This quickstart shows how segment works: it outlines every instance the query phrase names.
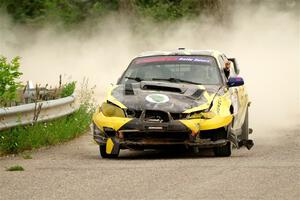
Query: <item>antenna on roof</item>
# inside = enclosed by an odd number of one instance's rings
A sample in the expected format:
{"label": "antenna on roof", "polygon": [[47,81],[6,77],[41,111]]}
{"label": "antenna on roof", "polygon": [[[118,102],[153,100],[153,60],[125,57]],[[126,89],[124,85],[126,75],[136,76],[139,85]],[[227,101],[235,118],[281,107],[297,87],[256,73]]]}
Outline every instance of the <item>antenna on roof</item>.
{"label": "antenna on roof", "polygon": [[185,50],[185,48],[183,47],[179,47],[178,50]]}

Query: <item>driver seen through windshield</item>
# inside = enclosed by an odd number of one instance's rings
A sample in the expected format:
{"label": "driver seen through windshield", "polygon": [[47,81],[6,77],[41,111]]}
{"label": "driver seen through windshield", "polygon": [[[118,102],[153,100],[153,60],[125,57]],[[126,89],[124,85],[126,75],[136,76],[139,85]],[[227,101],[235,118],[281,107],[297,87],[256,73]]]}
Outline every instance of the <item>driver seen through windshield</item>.
{"label": "driver seen through windshield", "polygon": [[214,59],[214,58],[207,56],[192,56],[194,57],[186,56],[166,56],[162,57],[158,57],[140,58],[134,60],[129,67],[123,76],[121,80],[121,84],[133,82],[148,81],[160,81],[179,82],[183,82],[197,84],[212,85],[216,85],[221,83],[220,72]]}

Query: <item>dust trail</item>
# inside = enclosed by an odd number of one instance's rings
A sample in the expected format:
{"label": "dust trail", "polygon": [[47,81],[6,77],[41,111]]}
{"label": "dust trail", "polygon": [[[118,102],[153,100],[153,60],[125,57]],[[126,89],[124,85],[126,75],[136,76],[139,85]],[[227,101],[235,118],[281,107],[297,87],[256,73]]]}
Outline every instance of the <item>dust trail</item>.
{"label": "dust trail", "polygon": [[239,61],[241,69],[241,75],[245,80],[252,101],[251,116],[252,126],[262,135],[267,136],[273,134],[270,130],[292,126],[299,122],[300,112],[300,76],[299,72],[300,62],[300,34],[299,15],[288,10],[280,11],[263,6],[254,8],[236,6],[234,16],[223,25],[210,18],[200,17],[191,21],[183,20],[170,25],[157,25],[148,23],[141,25],[139,31],[132,31],[130,21],[123,17],[117,16],[107,18],[105,22],[90,30],[79,30],[61,33],[51,27],[40,30],[29,30],[28,28],[12,24],[7,16],[0,16],[0,54],[11,57],[17,55],[22,56],[22,69],[24,73],[23,80],[32,80],[36,82],[57,84],[59,74],[64,74],[65,80],[71,79],[80,80],[84,77],[88,77],[91,83],[97,85],[97,93],[101,98],[110,83],[115,83],[117,79],[133,57],[141,51],[174,49],[180,47],[195,49],[218,49],[230,57],[236,57]]}

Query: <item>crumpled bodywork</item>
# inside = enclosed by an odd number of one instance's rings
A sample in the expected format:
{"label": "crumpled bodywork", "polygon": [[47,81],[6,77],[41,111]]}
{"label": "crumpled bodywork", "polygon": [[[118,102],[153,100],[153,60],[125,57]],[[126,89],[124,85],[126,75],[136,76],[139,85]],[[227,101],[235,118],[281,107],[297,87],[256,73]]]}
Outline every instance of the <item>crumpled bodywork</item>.
{"label": "crumpled bodywork", "polygon": [[[153,103],[146,100],[146,97],[152,94],[157,94],[157,91],[141,89],[148,83],[138,83],[132,84],[132,89],[134,94],[125,95],[125,85],[117,85],[112,87],[107,96],[107,101],[116,105],[125,110],[138,110],[142,111],[147,110],[162,110],[171,113],[185,113],[186,115],[207,109],[211,106],[212,100],[214,100],[211,109],[216,115],[209,119],[202,118],[192,119],[183,118],[181,119],[175,119],[190,129],[194,135],[198,134],[200,130],[208,130],[226,126],[231,123],[233,117],[230,111],[230,107],[231,103],[229,91],[224,88],[218,91],[218,86],[210,87],[209,93],[203,85],[196,86],[194,85],[181,84],[177,86],[179,84],[161,83],[157,83],[161,86],[178,87],[183,91],[182,93],[166,92],[159,91],[159,94],[165,94],[169,99],[169,101],[164,103]],[[128,122],[134,119],[130,117],[126,118],[120,117],[106,117],[100,112],[94,114],[93,120],[100,129],[103,127],[110,127],[117,131]],[[200,90],[200,95],[194,98],[193,94]],[[219,94],[216,94],[217,90]]]}
{"label": "crumpled bodywork", "polygon": [[[243,123],[246,115],[248,103],[248,96],[244,89],[243,85],[233,88],[228,86],[217,58],[220,54],[215,53],[204,52],[205,56],[211,56],[200,58],[196,56],[184,57],[187,54],[181,52],[183,56],[152,57],[139,59],[135,59],[131,62],[137,64],[135,67],[144,67],[137,65],[141,62],[146,65],[150,62],[179,62],[184,64],[184,62],[196,62],[213,63],[218,70],[213,72],[219,73],[220,83],[203,85],[187,80],[176,80],[175,78],[168,80],[155,80],[155,77],[150,80],[146,78],[134,77],[122,74],[128,81],[120,81],[109,89],[105,102],[99,108],[93,116],[94,131],[94,140],[100,145],[117,144],[119,148],[136,148],[140,146],[152,148],[152,146],[177,144],[195,147],[213,147],[226,146],[231,142],[237,146],[238,141],[237,135],[241,133]],[[109,152],[113,151],[113,148],[109,147]]]}
{"label": "crumpled bodywork", "polygon": [[[159,82],[151,82],[143,81],[139,83],[132,83],[132,88],[133,94],[126,94],[125,89],[125,85],[118,85],[112,90],[111,94],[115,99],[123,104],[126,108],[136,110],[163,110],[169,112],[177,113],[181,113],[189,109],[205,104],[209,103],[209,96],[203,86],[192,85],[184,84],[179,84]],[[163,103],[150,102],[145,98],[152,94],[163,94],[168,97],[168,101]],[[162,88],[166,90],[171,90],[165,92],[160,91]],[[156,87],[156,90],[152,89],[152,88]],[[175,92],[171,91],[176,90]],[[144,89],[149,88],[151,89]]]}

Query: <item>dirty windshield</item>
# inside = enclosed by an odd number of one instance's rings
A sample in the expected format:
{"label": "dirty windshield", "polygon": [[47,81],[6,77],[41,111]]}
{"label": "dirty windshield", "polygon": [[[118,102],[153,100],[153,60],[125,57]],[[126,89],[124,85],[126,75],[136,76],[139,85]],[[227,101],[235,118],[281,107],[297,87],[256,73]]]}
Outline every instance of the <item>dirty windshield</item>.
{"label": "dirty windshield", "polygon": [[160,56],[158,57],[148,57],[135,59],[131,64],[123,75],[120,83],[122,84],[130,82],[151,81],[161,81],[176,82],[209,85],[220,84],[221,82],[220,72],[214,58],[207,56]]}

